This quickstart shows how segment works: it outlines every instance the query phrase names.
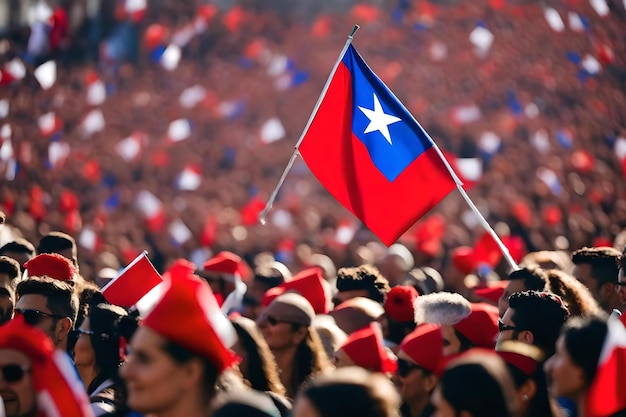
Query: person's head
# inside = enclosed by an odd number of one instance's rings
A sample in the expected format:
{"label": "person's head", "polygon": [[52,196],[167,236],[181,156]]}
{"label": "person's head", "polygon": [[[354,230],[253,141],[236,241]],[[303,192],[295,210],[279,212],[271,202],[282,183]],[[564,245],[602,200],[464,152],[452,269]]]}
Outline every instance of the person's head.
{"label": "person's head", "polygon": [[618,278],[620,260],[622,255],[620,251],[612,247],[585,247],[573,252],[572,256],[572,260],[575,266],[571,274],[587,287],[601,307],[608,313],[620,305],[616,289]]}
{"label": "person's head", "polygon": [[211,416],[214,417],[231,417],[235,416],[258,417],[277,417],[281,415],[279,409],[271,397],[265,393],[252,390],[228,393],[218,397]]}
{"label": "person's head", "polygon": [[343,344],[338,348],[333,357],[334,364],[337,368],[349,366],[359,366],[373,372],[388,373],[392,373],[396,371],[397,365],[395,355],[385,348],[381,329],[377,323],[371,323],[370,325],[351,334]]}
{"label": "person's head", "polygon": [[292,417],[343,417],[348,416],[371,417],[398,417],[399,399],[391,382],[381,374],[373,374],[361,368],[351,367],[345,367],[337,370],[330,374],[317,376],[301,390],[295,402]]}
{"label": "person's head", "polygon": [[516,340],[536,346],[543,350],[548,357],[554,352],[555,344],[562,327],[570,315],[568,310],[560,298],[556,295],[547,292],[531,291],[525,291],[512,294],[510,298],[509,308],[499,322],[500,331],[497,341],[499,343],[509,340]]}
{"label": "person's head", "polygon": [[441,332],[441,326],[434,324],[421,324],[403,340],[399,347],[398,354],[398,363],[397,370],[394,376],[394,381],[403,402],[410,406],[425,406],[428,402],[431,394],[438,382],[438,378],[443,362],[443,336]]}
{"label": "person's head", "polygon": [[24,264],[29,260],[35,256],[35,248],[33,244],[25,239],[21,238],[16,238],[15,240],[7,243],[0,248],[0,255],[9,257],[18,261],[22,271],[24,268]]}
{"label": "person's head", "polygon": [[254,271],[254,276],[252,280],[248,285],[248,288],[244,296],[242,301],[244,309],[242,314],[247,317],[253,320],[257,318],[261,308],[261,302],[265,293],[270,289],[276,287],[285,282],[286,278],[291,278],[291,274],[287,268],[281,263],[275,261],[259,266]]}
{"label": "person's head", "polygon": [[515,416],[518,408],[518,401],[513,382],[504,362],[497,354],[483,351],[475,351],[471,350],[448,364],[432,397],[432,401],[437,410],[437,417],[508,417]]}
{"label": "person's head", "polygon": [[4,405],[7,417],[33,417],[47,415],[52,410],[62,410],[64,415],[89,415],[89,403],[85,391],[77,388],[81,384],[67,356],[59,355],[52,342],[45,334],[38,329],[25,323],[22,317],[18,317],[0,328],[0,396]]}
{"label": "person's head", "polygon": [[217,253],[213,258],[206,261],[200,270],[194,273],[204,279],[209,285],[214,293],[224,299],[235,289],[236,282],[242,278],[240,273],[242,260],[239,256],[231,252],[225,251]]}
{"label": "person's head", "polygon": [[385,338],[395,343],[399,344],[405,336],[415,329],[415,316],[414,303],[419,294],[413,286],[396,286],[391,289],[386,298],[384,305],[387,321],[387,325]]}
{"label": "person's head", "polygon": [[43,253],[37,255],[27,262],[26,262],[25,266],[28,276],[47,276],[62,281],[75,282],[83,281],[78,279],[78,273],[76,268],[71,259],[57,253]]}
{"label": "person's head", "polygon": [[85,319],[76,330],[78,337],[74,347],[74,361],[78,369],[85,367],[93,369],[95,377],[93,381],[83,381],[90,393],[99,385],[107,379],[118,380],[118,369],[125,359],[125,352],[120,350],[120,346],[125,346],[127,341],[131,339],[137,327],[137,320],[129,316],[122,307],[100,303],[100,304],[88,306],[89,311]]}
{"label": "person's head", "polygon": [[17,260],[14,259],[7,256],[0,256],[0,287],[5,287],[10,288],[15,291],[17,284],[21,277],[21,269],[20,265]]}
{"label": "person's head", "polygon": [[498,301],[499,314],[501,318],[506,311],[509,305],[509,298],[513,293],[531,290],[538,291],[544,291],[548,284],[548,279],[545,271],[538,266],[532,265],[512,272],[509,276],[509,281]]}
{"label": "person's head", "polygon": [[549,291],[560,296],[572,316],[579,316],[599,314],[602,310],[588,288],[571,275],[563,271],[555,269],[546,270],[549,284]]}
{"label": "person's head", "polygon": [[620,303],[625,306],[626,302],[626,245],[622,252],[622,256],[619,263],[619,271],[617,285],[616,289]]}
{"label": "person's head", "polygon": [[368,264],[364,264],[357,267],[346,267],[338,269],[336,285],[337,292],[333,301],[337,305],[351,298],[358,297],[364,297],[369,298],[381,304],[384,303],[386,295],[390,289],[389,282],[380,272],[376,267]]}
{"label": "person's head", "polygon": [[143,414],[163,412],[178,415],[184,410],[194,413],[207,413],[210,401],[215,397],[217,376],[235,364],[237,360],[236,354],[227,348],[236,342],[236,332],[226,317],[222,315],[215,299],[208,287],[198,277],[173,275],[162,284],[163,294],[155,306],[145,317],[131,340],[129,356],[121,368],[120,375],[125,380],[128,391],[128,407]]}
{"label": "person's head", "polygon": [[66,282],[47,277],[32,277],[19,283],[16,290],[17,300],[15,312],[23,316],[26,322],[37,327],[46,333],[57,347],[66,350],[68,335],[73,328],[76,321],[78,306],[78,299],[72,285]]}
{"label": "person's head", "polygon": [[384,314],[384,309],[381,304],[369,298],[363,297],[354,297],[338,305],[328,314],[334,318],[338,327],[347,334],[349,334],[368,325],[372,322],[380,320]]}
{"label": "person's head", "polygon": [[456,293],[441,292],[423,295],[417,298],[414,305],[415,311],[415,321],[418,325],[424,323],[431,323],[440,325],[443,336],[443,349],[444,355],[448,355],[469,349],[472,343],[453,326],[469,316],[472,312],[472,304],[461,295]]}
{"label": "person's head", "polygon": [[15,294],[13,290],[9,287],[0,287],[0,325],[10,321],[13,316],[14,312],[15,300]]}
{"label": "person's head", "polygon": [[542,366],[545,356],[542,350],[535,346],[517,341],[508,341],[501,343],[498,347],[497,352],[506,363],[508,369],[513,379],[518,396],[521,416],[536,417],[552,417],[558,414],[553,400],[549,397],[546,382],[546,377]]}
{"label": "person's head", "polygon": [[255,323],[255,322],[245,317],[235,317],[230,319],[237,333],[238,341],[232,348],[241,358],[239,367],[243,376],[250,384],[251,388],[260,391],[271,391],[281,395],[285,395],[285,389],[280,380],[278,374],[278,370],[270,349]]}
{"label": "person's head", "polygon": [[57,253],[72,261],[74,266],[78,271],[77,248],[75,240],[72,236],[62,232],[53,231],[49,233],[41,239],[37,247],[36,254],[51,253]]}
{"label": "person's head", "polygon": [[574,317],[565,324],[556,344],[556,352],[544,363],[544,368],[547,375],[551,394],[556,397],[565,397],[577,401],[585,395],[596,374],[596,369],[608,329],[606,321],[603,317],[588,316],[590,317]]}

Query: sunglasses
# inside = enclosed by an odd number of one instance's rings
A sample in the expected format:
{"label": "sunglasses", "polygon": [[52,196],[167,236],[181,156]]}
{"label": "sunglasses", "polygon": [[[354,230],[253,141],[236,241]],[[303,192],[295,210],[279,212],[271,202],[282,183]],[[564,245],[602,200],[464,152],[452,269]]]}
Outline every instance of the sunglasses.
{"label": "sunglasses", "polygon": [[25,374],[31,370],[26,366],[15,364],[8,364],[0,368],[0,372],[4,381],[8,383],[15,383],[21,381]]}
{"label": "sunglasses", "polygon": [[517,327],[509,325],[505,323],[500,319],[499,318],[498,323],[499,332],[503,332],[504,331],[509,330],[513,331],[517,329],[515,328]]}
{"label": "sunglasses", "polygon": [[397,361],[397,375],[401,377],[405,377],[412,371],[418,369],[424,370],[424,368],[418,365],[403,359],[398,358]]}
{"label": "sunglasses", "polygon": [[33,325],[37,325],[39,323],[45,318],[50,317],[48,318],[59,319],[65,318],[65,316],[52,314],[44,312],[34,309],[17,309],[17,308],[13,310],[19,315],[23,316],[24,320],[27,324]]}

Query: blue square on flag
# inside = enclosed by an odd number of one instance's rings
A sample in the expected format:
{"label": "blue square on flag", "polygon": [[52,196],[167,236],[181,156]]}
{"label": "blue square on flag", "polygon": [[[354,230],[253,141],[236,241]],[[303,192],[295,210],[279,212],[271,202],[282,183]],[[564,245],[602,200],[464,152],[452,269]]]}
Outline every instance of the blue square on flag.
{"label": "blue square on flag", "polygon": [[353,134],[365,145],[374,164],[389,181],[393,181],[420,155],[432,145],[420,127],[406,109],[374,73],[369,69],[365,63],[351,48],[344,57],[344,64],[351,71],[353,79],[353,120],[352,124]]}

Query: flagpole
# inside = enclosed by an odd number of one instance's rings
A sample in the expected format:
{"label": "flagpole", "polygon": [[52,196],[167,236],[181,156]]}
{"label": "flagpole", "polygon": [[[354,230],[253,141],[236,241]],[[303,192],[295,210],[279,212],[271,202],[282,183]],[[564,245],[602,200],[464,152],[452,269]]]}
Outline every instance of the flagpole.
{"label": "flagpole", "polygon": [[463,184],[437,145],[422,127],[422,131],[423,131],[433,144],[434,148],[446,167],[451,176],[452,176],[457,188],[466,202],[477,217],[480,223],[486,231],[487,231],[497,244],[505,259],[513,271],[519,270],[520,269],[510,254],[508,249],[497,234],[489,224],[482,214],[475,205],[463,188]]}
{"label": "flagpole", "polygon": [[266,222],[266,217],[271,209],[279,191],[294,163],[299,154],[298,149],[315,117],[329,87],[330,83],[348,48],[352,42],[354,35],[359,28],[359,25],[354,25],[342,50],[327,80],[311,114],[294,148],[294,151],[289,161],[269,199],[266,204],[265,208],[261,211],[258,217],[260,223],[264,225]]}

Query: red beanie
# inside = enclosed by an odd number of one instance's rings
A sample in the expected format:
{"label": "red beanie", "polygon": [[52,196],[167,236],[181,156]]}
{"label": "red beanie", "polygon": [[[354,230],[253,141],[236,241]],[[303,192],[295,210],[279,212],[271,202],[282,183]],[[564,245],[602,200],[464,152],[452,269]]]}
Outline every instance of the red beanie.
{"label": "red beanie", "polygon": [[163,295],[152,311],[149,312],[143,321],[143,325],[155,331],[165,338],[211,361],[220,372],[237,363],[238,359],[237,355],[226,347],[236,343],[236,334],[234,328],[220,310],[210,288],[198,278],[192,275],[185,276],[173,275],[170,279],[164,282],[166,286]]}
{"label": "red beanie", "polygon": [[498,325],[498,320],[499,316],[497,307],[484,303],[471,303],[471,314],[453,326],[458,331],[466,337],[471,342],[474,347],[489,349],[495,349],[495,340],[499,332]]}
{"label": "red beanie", "polygon": [[411,286],[395,286],[388,292],[384,305],[385,311],[390,318],[398,322],[414,322],[414,302],[418,295],[417,290]]}
{"label": "red beanie", "polygon": [[473,272],[475,268],[474,250],[470,247],[465,246],[461,246],[456,248],[452,250],[451,257],[452,262],[457,269],[463,273],[467,275]]}
{"label": "red beanie", "polygon": [[298,292],[307,299],[314,309],[316,314],[327,314],[329,311],[329,302],[330,298],[323,278],[321,269],[318,267],[312,267],[304,270],[295,275],[292,280],[283,283],[276,287],[269,289],[262,298],[261,304],[265,306],[269,305],[276,297],[290,290]]}
{"label": "red beanie", "polygon": [[76,269],[70,260],[57,253],[43,253],[32,258],[24,264],[29,276],[46,276],[63,281],[73,281],[74,277],[76,273]]}
{"label": "red beanie", "polygon": [[507,285],[508,285],[508,281],[505,280],[501,281],[497,281],[490,283],[485,287],[475,289],[474,293],[477,297],[482,298],[487,300],[495,305],[497,305],[500,298],[504,292]]}
{"label": "red beanie", "polygon": [[352,333],[340,348],[350,357],[355,364],[368,370],[376,372],[389,373],[395,372],[397,368],[397,362],[387,351],[384,346],[382,332],[378,323],[370,323],[370,325]]}
{"label": "red beanie", "polygon": [[441,371],[443,362],[443,336],[441,332],[441,326],[429,323],[425,323],[420,325],[413,331],[406,336],[399,346],[399,350],[402,351],[407,355],[418,365],[437,375]]}
{"label": "red beanie", "polygon": [[241,278],[245,275],[246,267],[244,261],[237,255],[228,251],[222,251],[212,258],[206,261],[201,270],[195,272],[202,274],[202,271],[223,274],[227,276],[232,276],[233,280],[236,275]]}

